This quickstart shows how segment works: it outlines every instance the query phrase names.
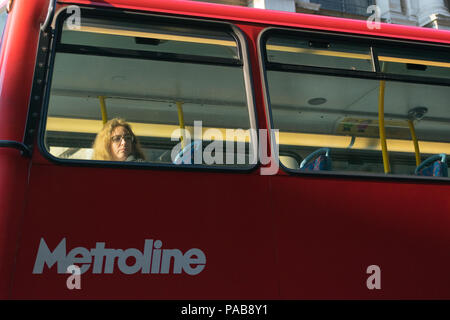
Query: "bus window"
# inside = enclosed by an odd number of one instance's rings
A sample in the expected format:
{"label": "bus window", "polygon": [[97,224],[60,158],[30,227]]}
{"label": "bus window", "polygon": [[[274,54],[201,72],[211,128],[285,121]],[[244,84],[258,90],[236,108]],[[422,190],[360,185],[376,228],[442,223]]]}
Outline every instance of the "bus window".
{"label": "bus window", "polygon": [[91,160],[93,141],[105,122],[114,118],[121,118],[130,124],[142,147],[147,164],[172,164],[181,157],[186,160],[182,150],[186,151],[194,140],[201,140],[198,150],[192,149],[190,161],[181,161],[182,165],[215,166],[237,168],[249,168],[252,145],[250,131],[254,126],[253,108],[245,53],[236,31],[228,25],[203,23],[176,19],[126,17],[122,16],[111,20],[89,16],[88,12],[82,12],[83,19],[80,28],[69,28],[60,16],[58,22],[58,36],[54,61],[45,133],[45,147],[52,156],[61,159]]}
{"label": "bus window", "polygon": [[118,49],[123,49],[156,53],[186,54],[198,56],[211,57],[227,59],[239,59],[239,46],[235,39],[230,32],[214,28],[208,29],[187,27],[183,24],[163,21],[142,23],[124,20],[112,21],[100,19],[84,18],[82,23],[79,29],[71,29],[64,25],[60,44],[84,46],[91,46]]}
{"label": "bus window", "polygon": [[316,39],[308,38],[301,38],[289,35],[283,36],[274,35],[267,40],[266,51],[267,49],[267,62],[274,63],[310,66],[336,68],[352,70],[373,71],[372,57],[369,45],[356,45],[347,41],[331,41],[325,37]]}
{"label": "bus window", "polygon": [[[333,172],[414,175],[417,167],[422,161],[436,154],[450,154],[450,122],[449,111],[450,91],[445,81],[450,79],[450,60],[439,59],[439,66],[423,71],[413,70],[414,78],[409,79],[404,77],[405,81],[395,79],[382,81],[378,79],[376,72],[366,72],[358,73],[361,69],[357,67],[349,72],[349,61],[344,57],[343,50],[334,52],[333,64],[326,63],[323,52],[311,52],[308,57],[299,56],[295,59],[289,56],[292,50],[278,54],[276,64],[271,56],[274,50],[285,50],[281,47],[274,48],[272,38],[268,36],[265,49],[266,53],[266,76],[272,119],[272,127],[279,130],[279,143],[280,153],[293,152],[303,159],[319,148],[329,148]],[[407,61],[400,61],[403,65],[393,66],[394,59],[387,59],[387,51],[377,50],[373,50],[379,54],[378,66],[374,65],[374,69],[385,71],[382,65],[388,60],[392,61],[386,68],[400,77],[410,74],[401,72]],[[383,156],[379,122],[384,121],[384,129],[387,147],[387,156]],[[417,52],[410,50],[404,57],[418,61],[423,59],[423,49]],[[280,156],[280,162],[288,171],[293,172],[291,162],[287,163]],[[306,43],[314,41],[314,36],[307,40],[300,36],[298,43]],[[418,78],[420,72],[424,72],[422,83],[414,83]],[[283,42],[277,33],[275,38],[278,43]],[[329,47],[333,48],[333,40],[329,40]],[[365,63],[367,59],[361,56],[361,63]],[[286,41],[293,42],[291,34]],[[384,109],[380,118],[380,105]],[[293,171],[301,172],[300,166]],[[418,142],[416,147],[414,141]]]}
{"label": "bus window", "polygon": [[406,50],[401,50],[397,48],[388,47],[378,50],[378,56],[383,72],[393,74],[400,74],[424,77],[436,77],[450,79],[450,62],[447,55],[441,55],[439,51],[429,50],[430,51],[420,50],[415,50],[411,52]]}
{"label": "bus window", "polygon": [[2,7],[1,9],[0,7],[0,36],[1,41],[0,43],[2,43],[4,30],[6,25],[7,17],[6,7]]}

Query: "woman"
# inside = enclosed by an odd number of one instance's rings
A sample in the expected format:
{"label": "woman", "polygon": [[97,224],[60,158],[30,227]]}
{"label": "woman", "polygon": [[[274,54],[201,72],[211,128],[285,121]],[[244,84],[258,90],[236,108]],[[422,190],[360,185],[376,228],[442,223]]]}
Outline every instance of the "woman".
{"label": "woman", "polygon": [[122,119],[118,118],[115,118],[108,121],[97,135],[93,145],[93,160],[125,161],[144,161],[145,157],[142,151],[138,141],[129,124]]}

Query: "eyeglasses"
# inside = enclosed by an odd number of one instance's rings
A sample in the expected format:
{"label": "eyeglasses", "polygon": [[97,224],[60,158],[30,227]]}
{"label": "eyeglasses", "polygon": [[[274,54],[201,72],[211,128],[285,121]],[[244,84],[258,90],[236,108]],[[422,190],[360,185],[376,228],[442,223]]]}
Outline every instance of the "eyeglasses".
{"label": "eyeglasses", "polygon": [[120,143],[123,138],[125,142],[129,143],[134,141],[134,137],[132,135],[126,134],[128,135],[116,135],[111,137],[112,142],[115,143]]}

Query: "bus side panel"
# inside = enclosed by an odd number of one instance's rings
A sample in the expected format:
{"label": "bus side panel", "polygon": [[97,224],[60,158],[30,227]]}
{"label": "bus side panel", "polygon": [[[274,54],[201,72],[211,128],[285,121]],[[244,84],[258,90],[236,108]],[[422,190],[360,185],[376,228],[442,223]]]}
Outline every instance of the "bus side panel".
{"label": "bus side panel", "polygon": [[[73,299],[77,298],[166,299],[255,299],[276,298],[278,283],[276,278],[275,249],[269,199],[267,178],[256,174],[244,174],[146,170],[133,170],[129,168],[93,168],[35,164],[32,169],[30,181],[31,188],[24,221],[24,233],[17,264],[17,276],[14,283],[13,298],[44,298]],[[184,255],[189,249],[196,248],[202,250],[206,257],[206,266],[198,275],[191,275],[183,272],[176,274],[171,268],[168,274],[137,273],[125,274],[119,267],[116,258],[112,274],[106,274],[104,269],[99,273],[93,273],[93,259],[87,272],[81,275],[81,290],[70,290],[66,284],[69,274],[57,274],[58,262],[49,267],[44,265],[42,272],[33,273],[40,243],[43,239],[52,253],[63,238],[66,242],[66,254],[78,246],[91,250],[98,243],[105,242],[105,248],[126,250],[132,248],[143,252],[145,240],[159,240],[163,243],[161,249],[179,249]],[[130,267],[136,262],[130,257],[126,262]]]}
{"label": "bus side panel", "polygon": [[450,190],[448,185],[363,181],[341,179],[279,176],[272,179],[275,212],[277,216],[277,232],[280,268],[291,272],[281,273],[281,298],[356,299],[446,299],[450,298],[450,227],[450,201],[448,195]]}
{"label": "bus side panel", "polygon": [[20,152],[16,150],[0,149],[0,262],[0,299],[4,299],[9,298],[10,290],[14,269],[15,256],[17,251],[17,242],[19,237],[21,220],[23,214],[26,189],[28,160],[20,156]]}
{"label": "bus side panel", "polygon": [[[39,21],[43,21],[44,9],[43,4],[47,5],[47,1],[43,0],[36,1],[16,0],[13,4],[5,29],[0,56],[0,140],[5,140],[21,142],[23,138],[35,61],[39,30]],[[9,298],[11,283],[14,271],[15,256],[17,249],[17,244],[20,234],[20,222],[23,214],[29,164],[29,160],[20,155],[20,151],[1,147],[0,155],[0,299]]]}

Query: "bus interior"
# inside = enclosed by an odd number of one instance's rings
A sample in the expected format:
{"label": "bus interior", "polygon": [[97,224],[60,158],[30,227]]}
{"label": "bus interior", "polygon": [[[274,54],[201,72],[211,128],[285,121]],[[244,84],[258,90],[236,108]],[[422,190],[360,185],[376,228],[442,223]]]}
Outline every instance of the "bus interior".
{"label": "bus interior", "polygon": [[[173,138],[175,129],[186,129],[193,137],[195,121],[201,121],[203,149],[213,141],[217,142],[214,161],[203,165],[251,168],[255,142],[250,133],[250,129],[256,129],[252,87],[249,74],[245,42],[236,27],[225,24],[209,25],[206,32],[200,22],[191,21],[187,28],[184,21],[168,21],[156,17],[144,21],[91,17],[78,29],[72,29],[64,18],[59,18],[59,30],[52,70],[50,95],[45,123],[45,148],[55,158],[63,160],[90,161],[92,157],[92,143],[105,120],[118,117],[130,122],[144,150],[147,164],[172,164],[171,151],[180,140],[180,135]],[[260,55],[265,76],[267,108],[271,118],[271,128],[279,130],[277,141],[281,166],[290,173],[306,172],[300,165],[308,155],[321,148],[328,148],[330,160],[328,172],[350,174],[381,174],[416,175],[418,166],[426,159],[443,154],[441,161],[447,170],[445,155],[450,154],[450,119],[448,111],[450,71],[449,48],[411,44],[404,46],[377,39],[338,36],[306,31],[270,30],[261,38]],[[226,148],[226,129],[241,130],[241,136],[231,138],[235,146],[231,151]],[[245,161],[226,161],[229,152],[234,160],[244,157]],[[386,80],[381,80],[380,75],[386,75]],[[238,148],[240,142],[245,148]]]}

